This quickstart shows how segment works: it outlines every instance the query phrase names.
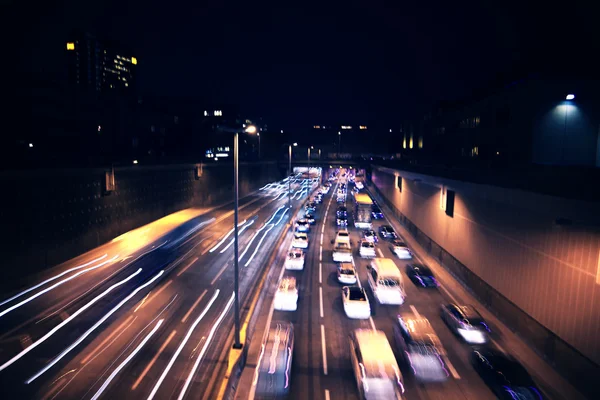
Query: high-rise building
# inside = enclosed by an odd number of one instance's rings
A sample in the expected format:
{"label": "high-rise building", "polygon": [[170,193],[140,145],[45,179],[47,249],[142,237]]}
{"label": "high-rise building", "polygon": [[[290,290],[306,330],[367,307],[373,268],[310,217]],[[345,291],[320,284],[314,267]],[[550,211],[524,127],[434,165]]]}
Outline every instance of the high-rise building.
{"label": "high-rise building", "polygon": [[132,90],[135,84],[136,70],[138,62],[137,58],[133,56],[131,51],[112,41],[99,39],[88,33],[74,34],[66,44],[65,51],[67,52],[69,81],[76,86],[90,90],[100,91],[123,90]]}

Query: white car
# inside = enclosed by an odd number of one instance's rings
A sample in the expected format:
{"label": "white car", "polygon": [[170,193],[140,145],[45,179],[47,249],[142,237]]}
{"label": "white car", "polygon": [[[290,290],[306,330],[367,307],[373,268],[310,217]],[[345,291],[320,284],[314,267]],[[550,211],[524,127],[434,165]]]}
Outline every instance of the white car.
{"label": "white car", "polygon": [[295,224],[295,228],[297,232],[308,232],[310,229],[310,225],[307,219],[303,218],[302,219],[298,219]]}
{"label": "white car", "polygon": [[338,281],[343,284],[347,284],[352,285],[357,283],[357,275],[354,266],[350,263],[343,262],[338,265],[337,273]]}
{"label": "white car", "polygon": [[329,187],[327,186],[323,186],[321,189],[322,193],[324,194],[328,194],[329,190]]}
{"label": "white car", "polygon": [[365,239],[362,239],[360,243],[359,252],[360,256],[363,258],[372,258],[376,257],[376,252],[374,243]]}
{"label": "white car", "polygon": [[349,233],[347,229],[342,229],[337,232],[335,242],[338,243],[344,242],[345,243],[350,244],[350,240]]}
{"label": "white car", "polygon": [[285,264],[285,268],[289,270],[303,270],[305,257],[302,250],[296,248],[292,248],[289,252],[286,259]]}
{"label": "white car", "polygon": [[400,240],[394,240],[391,247],[394,254],[400,259],[411,259],[412,257],[412,252],[404,242]]}
{"label": "white car", "polygon": [[294,232],[294,237],[292,241],[292,247],[295,248],[300,248],[304,249],[308,248],[308,236],[306,233],[302,232]]}
{"label": "white car", "polygon": [[342,290],[342,296],[344,311],[349,318],[356,319],[368,319],[371,315],[371,311],[368,298],[363,288],[356,286],[349,287],[345,286]]}
{"label": "white car", "polygon": [[377,235],[376,234],[374,230],[370,229],[363,232],[363,238],[368,241],[370,242],[377,243],[378,241]]}
{"label": "white car", "polygon": [[296,279],[293,277],[284,277],[280,282],[274,298],[274,309],[282,311],[296,311],[297,309],[298,291],[296,285]]}

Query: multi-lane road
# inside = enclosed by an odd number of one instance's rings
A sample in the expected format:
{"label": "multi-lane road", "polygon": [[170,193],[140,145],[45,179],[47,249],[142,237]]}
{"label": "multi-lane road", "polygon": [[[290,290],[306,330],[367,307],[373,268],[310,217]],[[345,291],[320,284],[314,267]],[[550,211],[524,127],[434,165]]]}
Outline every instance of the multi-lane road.
{"label": "multi-lane road", "polygon": [[[393,326],[399,313],[406,312],[429,319],[445,350],[444,362],[450,377],[444,382],[423,384],[414,380],[409,371],[403,371],[406,398],[414,399],[491,399],[496,398],[472,367],[468,358],[472,349],[452,334],[440,318],[440,305],[448,302],[465,303],[442,284],[439,289],[417,288],[404,273],[407,261],[400,260],[394,255],[388,242],[380,238],[376,251],[378,256],[393,259],[404,277],[406,300],[402,306],[378,305],[371,292],[367,289],[372,311],[371,317],[366,320],[350,320],[344,313],[341,295],[342,285],[337,281],[336,264],[332,260],[332,242],[338,230],[336,226],[336,189],[334,185],[317,211],[317,220],[309,235],[310,245],[305,254],[305,266],[303,271],[284,271],[284,276],[295,276],[299,287],[298,310],[293,312],[262,310],[273,313],[269,321],[288,321],[293,323],[295,340],[290,380],[290,399],[354,399],[359,397],[349,353],[348,334],[358,328],[382,330],[393,345]],[[357,248],[362,232],[354,228],[351,216],[349,217],[349,229],[354,251],[354,264],[359,276],[359,285],[367,287],[367,260],[359,257]],[[506,352],[503,336],[493,330],[491,346]],[[372,222],[374,231],[384,224],[396,224],[386,219]],[[542,382],[537,382],[545,394],[554,392]],[[414,256],[412,261],[421,261],[422,255],[413,249]],[[352,202],[352,195],[348,193],[347,202]]]}
{"label": "multi-lane road", "polygon": [[[176,220],[171,229],[151,225],[55,268],[27,286],[2,296],[0,300],[0,381],[4,399],[142,398],[147,399],[183,398],[193,394],[192,398],[210,398],[215,388],[215,377],[233,322],[233,240],[232,235],[233,213],[229,205],[198,214],[179,225]],[[253,288],[279,236],[288,226],[289,217],[294,211],[287,208],[287,182],[279,182],[267,186],[240,201],[240,300],[244,300]],[[293,206],[301,204],[312,188],[312,181],[294,180]]]}

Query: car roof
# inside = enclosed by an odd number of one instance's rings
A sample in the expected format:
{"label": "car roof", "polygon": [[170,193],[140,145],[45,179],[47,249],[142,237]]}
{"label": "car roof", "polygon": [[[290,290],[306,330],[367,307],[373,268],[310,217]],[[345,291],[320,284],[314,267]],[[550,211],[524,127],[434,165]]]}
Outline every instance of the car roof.
{"label": "car roof", "polygon": [[411,268],[414,270],[419,270],[419,272],[427,274],[427,273],[432,274],[432,272],[430,268],[426,265],[425,264],[421,264],[415,263],[417,264],[410,264]]}
{"label": "car roof", "polygon": [[437,347],[440,346],[439,340],[430,322],[424,317],[417,318],[412,314],[405,313],[405,314],[400,315],[397,322],[401,325],[403,321],[410,336],[413,342],[422,342],[426,344],[433,344]]}

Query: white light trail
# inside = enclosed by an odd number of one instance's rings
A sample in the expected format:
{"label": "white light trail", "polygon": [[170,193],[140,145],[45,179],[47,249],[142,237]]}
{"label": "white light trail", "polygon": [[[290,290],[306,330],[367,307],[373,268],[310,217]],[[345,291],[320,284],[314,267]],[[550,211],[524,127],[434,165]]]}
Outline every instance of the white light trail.
{"label": "white light trail", "polygon": [[[242,233],[246,228],[252,225],[255,221],[254,219],[247,224],[243,226],[242,227],[238,232],[238,235]],[[224,253],[228,248],[232,246],[235,240],[236,239],[232,239],[228,245],[220,251],[220,254]]]}
{"label": "white light trail", "polygon": [[171,359],[156,383],[154,387],[147,400],[153,399],[169,371],[173,365],[176,359],[189,339],[192,333],[195,328],[206,314],[218,296],[220,291],[218,288],[206,307],[200,315],[194,322],[188,331],[186,335],[173,355]]}
{"label": "white light trail", "polygon": [[256,247],[254,251],[248,260],[244,265],[244,267],[247,267],[251,262],[256,254],[260,248],[262,243],[269,232],[269,231],[273,229],[275,225],[271,224],[270,225],[269,229],[266,230],[263,235]]}
{"label": "white light trail", "polygon": [[47,371],[84,340],[96,329],[124,304],[133,297],[141,290],[151,284],[163,274],[165,270],[162,270],[150,280],[133,291],[124,299],[106,314],[82,335],[72,344],[51,361],[51,362],[26,381],[26,384],[29,384]]}
{"label": "white light trail", "polygon": [[275,224],[276,225],[278,225],[281,221],[285,215],[289,210],[287,207],[284,212],[282,214],[280,218]]}
{"label": "white light trail", "polygon": [[189,230],[179,238],[175,240],[166,246],[165,245],[165,249],[169,249],[175,246],[183,240],[192,234],[196,232],[202,227],[206,225],[215,221],[215,218],[212,218],[208,220],[198,224],[194,227]]}
{"label": "white light trail", "polygon": [[57,279],[71,272],[88,266],[107,257],[107,254],[106,254],[89,262],[69,269],[55,276],[44,281],[21,292],[17,294],[12,297],[1,302],[0,305],[1,306],[31,291],[36,289],[41,286],[47,283]]}
{"label": "white light trail", "polygon": [[191,371],[187,378],[178,398],[178,400],[182,400],[199,365],[218,327],[227,313],[230,309],[232,305],[235,298],[235,293],[233,293],[225,308],[213,326],[208,336],[202,349],[197,358]]}
{"label": "white light trail", "polygon": [[114,370],[92,398],[92,400],[97,400],[107,387],[114,378],[126,365],[140,350],[159,328],[165,319],[160,319],[157,323],[153,329],[121,364]]}
{"label": "white light trail", "polygon": [[[234,231],[234,228],[232,228],[220,242],[208,251],[211,253],[218,249]],[[245,220],[238,224],[238,228],[246,223],[246,220]]]}
{"label": "white light trail", "polygon": [[43,336],[9,360],[0,366],[0,371],[4,370],[32,350],[41,344],[59,330],[99,300],[110,292],[115,288],[125,283],[140,273],[143,270],[140,268],[134,273],[122,281],[116,283],[82,307]]}
{"label": "white light trail", "polygon": [[0,313],[0,317],[4,316],[11,311],[31,301],[45,293],[46,293],[63,284],[81,275],[90,271],[101,267],[115,260],[119,256],[117,255],[112,258],[97,265],[80,271],[66,279],[62,280],[47,288],[20,302],[6,309]]}
{"label": "white light trail", "polygon": [[248,251],[249,250],[251,245],[255,239],[268,225],[275,217],[278,212],[282,209],[286,207],[284,206],[280,206],[274,213],[271,217],[254,235],[246,247],[244,251],[239,257],[239,259],[242,259]]}

